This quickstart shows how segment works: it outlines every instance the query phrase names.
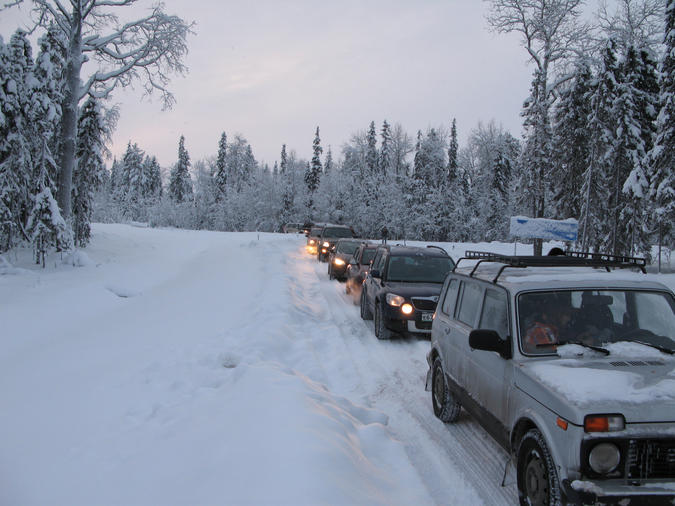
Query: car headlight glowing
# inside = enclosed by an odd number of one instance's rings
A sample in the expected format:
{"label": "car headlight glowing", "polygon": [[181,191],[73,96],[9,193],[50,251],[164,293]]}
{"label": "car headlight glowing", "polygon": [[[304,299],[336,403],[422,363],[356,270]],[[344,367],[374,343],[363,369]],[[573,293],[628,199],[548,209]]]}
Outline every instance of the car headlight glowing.
{"label": "car headlight glowing", "polygon": [[401,307],[401,312],[406,315],[408,315],[412,314],[413,310],[413,308],[411,304],[409,303],[404,303]]}
{"label": "car headlight glowing", "polygon": [[600,443],[591,450],[588,458],[591,469],[597,473],[602,474],[608,474],[615,470],[619,465],[621,458],[620,452],[617,446],[611,443]]}
{"label": "car headlight glowing", "polygon": [[309,242],[310,245],[313,245],[315,242],[312,238]]}
{"label": "car headlight glowing", "polygon": [[337,266],[343,266],[345,265],[345,261],[343,259],[339,258],[335,258],[334,260],[334,264]]}
{"label": "car headlight glowing", "polygon": [[324,242],[323,245],[323,247],[329,247],[330,245],[330,243],[328,242]]}
{"label": "car headlight glowing", "polygon": [[389,305],[391,306],[398,307],[402,305],[405,301],[405,298],[401,296],[396,294],[388,293],[386,296],[386,300]]}

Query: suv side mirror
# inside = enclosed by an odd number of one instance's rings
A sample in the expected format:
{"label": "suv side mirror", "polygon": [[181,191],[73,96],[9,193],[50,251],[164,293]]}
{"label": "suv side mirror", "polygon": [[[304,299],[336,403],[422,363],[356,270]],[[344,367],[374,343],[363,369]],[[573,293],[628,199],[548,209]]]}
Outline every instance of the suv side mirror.
{"label": "suv side mirror", "polygon": [[470,332],[469,337],[469,344],[472,349],[487,351],[497,352],[503,359],[511,359],[511,352],[510,341],[501,339],[498,333],[494,330],[482,329],[475,329]]}
{"label": "suv side mirror", "polygon": [[370,273],[371,277],[376,278],[381,278],[381,273],[379,269],[374,269],[370,271]]}

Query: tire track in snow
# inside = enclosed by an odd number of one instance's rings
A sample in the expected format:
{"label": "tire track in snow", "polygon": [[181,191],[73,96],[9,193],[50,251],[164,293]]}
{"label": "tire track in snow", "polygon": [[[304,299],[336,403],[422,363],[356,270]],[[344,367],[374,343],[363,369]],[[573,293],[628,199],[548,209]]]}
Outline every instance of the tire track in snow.
{"label": "tire track in snow", "polygon": [[[508,454],[464,411],[456,424],[445,425],[433,415],[429,393],[423,389],[427,366],[425,356],[428,349],[428,341],[408,337],[379,342],[375,336],[372,323],[361,320],[358,306],[354,306],[350,297],[344,293],[344,284],[328,281],[326,264],[319,264],[302,251],[289,257],[289,272],[294,291],[301,295],[300,300],[311,300],[313,309],[309,311],[297,310],[307,316],[323,331],[321,336],[313,335],[313,346],[325,348],[324,334],[331,334],[342,343],[332,343],[331,348],[336,352],[342,350],[350,359],[357,380],[349,382],[347,391],[338,391],[339,386],[345,387],[345,379],[333,376],[344,371],[323,368],[332,390],[347,397],[359,395],[359,401],[390,416],[389,429],[404,445],[409,458],[432,497],[439,505],[451,502],[480,502],[484,504],[517,504],[514,473],[511,465],[505,488],[500,486]],[[303,273],[293,282],[292,276],[297,269]],[[315,353],[317,360],[324,361],[324,357]]]}

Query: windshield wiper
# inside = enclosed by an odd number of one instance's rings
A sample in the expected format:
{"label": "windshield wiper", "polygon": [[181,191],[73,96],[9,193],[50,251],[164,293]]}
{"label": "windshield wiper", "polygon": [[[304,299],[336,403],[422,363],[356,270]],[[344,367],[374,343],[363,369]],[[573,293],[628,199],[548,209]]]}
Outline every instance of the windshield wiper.
{"label": "windshield wiper", "polygon": [[608,355],[610,354],[610,351],[602,347],[594,345],[590,345],[578,340],[568,340],[564,342],[558,344],[562,345],[569,344],[574,344],[591,349],[598,352]]}
{"label": "windshield wiper", "polygon": [[640,344],[654,348],[660,351],[671,355],[675,354],[675,351],[671,349],[655,344],[650,343],[641,341],[629,341],[635,343]]}

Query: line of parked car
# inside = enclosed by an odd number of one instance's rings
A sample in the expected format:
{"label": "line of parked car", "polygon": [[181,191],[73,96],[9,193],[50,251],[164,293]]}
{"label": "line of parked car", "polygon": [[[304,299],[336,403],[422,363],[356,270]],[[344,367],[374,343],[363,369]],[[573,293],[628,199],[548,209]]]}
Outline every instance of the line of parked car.
{"label": "line of parked car", "polygon": [[359,304],[362,319],[373,319],[376,338],[389,339],[398,334],[428,334],[430,339],[426,388],[431,394],[433,413],[445,423],[457,422],[464,407],[512,457],[507,464],[515,467],[520,503],[531,505],[616,503],[625,504],[675,504],[675,294],[663,284],[625,273],[626,269],[646,271],[644,259],[577,252],[545,257],[500,255],[488,252],[468,252],[456,262],[441,248],[380,244],[356,238],[351,227],[321,223],[308,232],[307,250],[328,263],[328,277],[345,282],[345,290]]}

